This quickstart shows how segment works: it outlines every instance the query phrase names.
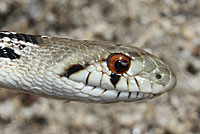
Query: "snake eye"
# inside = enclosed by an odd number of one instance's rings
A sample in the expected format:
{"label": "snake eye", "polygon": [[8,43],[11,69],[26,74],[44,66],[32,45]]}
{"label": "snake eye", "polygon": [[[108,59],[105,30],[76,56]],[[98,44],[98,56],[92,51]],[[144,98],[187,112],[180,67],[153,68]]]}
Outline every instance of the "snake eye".
{"label": "snake eye", "polygon": [[124,55],[119,53],[115,53],[115,54],[110,55],[107,60],[108,66],[108,67],[113,73],[117,74],[121,74],[127,72],[130,66],[130,58],[128,58],[128,57]]}

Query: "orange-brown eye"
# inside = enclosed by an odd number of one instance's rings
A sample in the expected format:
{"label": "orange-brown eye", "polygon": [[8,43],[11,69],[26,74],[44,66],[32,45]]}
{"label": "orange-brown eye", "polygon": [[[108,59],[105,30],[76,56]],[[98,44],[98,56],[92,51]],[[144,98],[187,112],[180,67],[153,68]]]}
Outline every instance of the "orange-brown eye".
{"label": "orange-brown eye", "polygon": [[127,72],[130,66],[130,58],[128,58],[128,57],[124,55],[119,53],[115,53],[115,54],[110,55],[107,60],[108,67],[113,73],[117,74],[121,74]]}

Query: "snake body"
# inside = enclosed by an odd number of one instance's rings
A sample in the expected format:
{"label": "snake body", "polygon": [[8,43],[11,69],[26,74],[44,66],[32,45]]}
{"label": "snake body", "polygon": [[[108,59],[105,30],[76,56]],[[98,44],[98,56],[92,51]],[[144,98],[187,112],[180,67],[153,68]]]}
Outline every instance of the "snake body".
{"label": "snake body", "polygon": [[21,34],[13,32],[0,32],[0,87],[9,88],[29,93],[52,98],[85,102],[103,103],[116,102],[127,102],[144,100],[152,98],[172,89],[175,85],[176,81],[175,75],[168,65],[154,56],[136,47],[107,42],[99,41],[77,40],[65,38],[50,37],[46,36]]}

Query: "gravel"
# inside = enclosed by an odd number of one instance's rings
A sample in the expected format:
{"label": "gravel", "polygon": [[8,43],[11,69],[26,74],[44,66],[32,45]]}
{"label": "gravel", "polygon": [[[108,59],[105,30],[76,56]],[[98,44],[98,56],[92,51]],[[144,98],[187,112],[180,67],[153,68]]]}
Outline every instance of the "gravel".
{"label": "gravel", "polygon": [[200,134],[200,98],[200,86],[199,86],[200,72],[200,0],[169,0],[165,1],[151,0],[100,0],[39,0],[0,0],[0,31],[13,31],[32,34],[37,34],[71,38],[78,39],[103,40],[124,43],[137,46],[151,52],[165,61],[172,67],[177,76],[178,82],[176,88],[169,93],[149,101],[141,103],[96,104],[88,104],[76,102],[67,102],[42,98],[35,96],[20,93],[10,90],[4,89],[0,89],[0,134],[56,134],[60,133],[65,134],[145,134]]}

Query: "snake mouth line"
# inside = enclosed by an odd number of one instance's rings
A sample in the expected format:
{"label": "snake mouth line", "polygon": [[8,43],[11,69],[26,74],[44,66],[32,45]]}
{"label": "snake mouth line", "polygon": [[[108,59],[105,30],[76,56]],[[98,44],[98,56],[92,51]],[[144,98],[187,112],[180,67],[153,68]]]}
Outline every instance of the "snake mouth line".
{"label": "snake mouth line", "polygon": [[134,91],[112,90],[99,88],[97,87],[93,87],[92,89],[87,86],[86,87],[84,86],[77,95],[76,97],[86,97],[85,99],[91,102],[93,101],[98,102],[104,103],[121,102],[127,102],[142,101],[151,99],[162,94],[163,93],[154,93],[150,92]]}
{"label": "snake mouth line", "polygon": [[[138,92],[128,92],[128,99],[126,101],[130,102],[128,101],[140,101],[148,99],[151,99],[155,97],[161,95],[159,94],[148,93]],[[121,92],[122,91],[118,92],[117,100],[118,98],[120,101],[120,97],[119,97],[121,93]]]}
{"label": "snake mouth line", "polygon": [[154,98],[155,97],[161,95],[161,93],[157,94],[150,93],[136,92],[128,92],[120,91],[116,92],[116,94],[112,96],[107,95],[109,96],[107,96],[105,92],[110,91],[108,90],[107,90],[104,92],[99,96],[103,102],[107,103],[118,102],[135,102],[142,101]]}

